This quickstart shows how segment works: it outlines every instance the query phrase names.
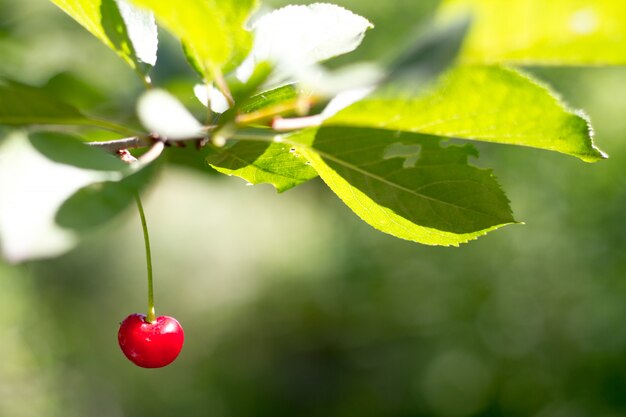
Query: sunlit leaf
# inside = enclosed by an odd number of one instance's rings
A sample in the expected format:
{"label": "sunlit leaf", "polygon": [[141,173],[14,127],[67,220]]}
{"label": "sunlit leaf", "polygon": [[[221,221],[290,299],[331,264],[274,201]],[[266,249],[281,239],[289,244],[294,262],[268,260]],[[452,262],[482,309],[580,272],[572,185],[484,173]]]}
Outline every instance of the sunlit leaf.
{"label": "sunlit leaf", "polygon": [[147,92],[141,97],[138,103],[137,108],[139,118],[143,125],[151,132],[156,133],[162,137],[172,140],[198,137],[203,134],[202,130],[202,126],[195,118],[180,102],[177,98],[164,90],[155,89]]}
{"label": "sunlit leaf", "polygon": [[626,37],[626,27],[623,20],[626,15],[626,2],[619,0],[509,0],[505,1],[489,0],[447,0],[442,11],[443,15],[453,14],[460,10],[474,12],[475,22],[462,56],[465,61],[473,63],[493,63],[512,62],[525,64],[558,65],[622,65],[626,63],[626,50],[623,46],[623,41]]}
{"label": "sunlit leaf", "polygon": [[146,10],[137,8],[126,0],[50,0],[73,18],[106,45],[112,49],[133,68],[145,73],[156,63],[158,42],[156,24],[152,13]]}
{"label": "sunlit leaf", "polygon": [[204,106],[208,106],[210,102],[210,106],[212,111],[216,113],[223,113],[227,111],[230,107],[230,105],[224,94],[220,92],[217,88],[211,85],[198,84],[194,86],[194,93],[196,97]]}
{"label": "sunlit leaf", "polygon": [[[236,108],[232,112],[237,112],[241,106],[245,104],[255,93],[258,93],[262,85],[272,72],[273,67],[268,63],[262,61],[255,69],[252,76],[247,81],[243,82],[231,74],[226,80]],[[231,105],[223,93],[213,85],[201,84],[194,85],[194,93],[197,99],[205,106],[210,102],[212,111],[218,113],[223,113],[230,109]],[[224,117],[229,119],[229,116]]]}
{"label": "sunlit leaf", "polygon": [[154,11],[158,21],[182,41],[192,61],[203,74],[206,81],[210,81],[233,68],[244,59],[252,44],[252,36],[243,26],[257,4],[257,0],[210,0],[175,2],[168,0],[132,0],[138,5],[146,7]]}
{"label": "sunlit leaf", "polygon": [[301,68],[293,78],[300,85],[306,90],[314,92],[317,95],[324,97],[332,97],[337,94],[350,90],[367,88],[378,85],[385,80],[387,74],[383,67],[372,63],[358,63],[349,65],[333,70],[329,70],[321,65],[313,65]]}
{"label": "sunlit leaf", "polygon": [[247,79],[258,62],[267,61],[276,64],[276,78],[281,79],[301,72],[308,67],[318,62],[353,51],[361,42],[367,29],[374,27],[368,20],[336,5],[323,3],[317,3],[306,6],[302,5],[290,5],[272,12],[258,19],[252,26],[255,35],[254,46],[249,56],[236,73],[242,79]]}
{"label": "sunlit leaf", "polygon": [[243,113],[249,113],[260,110],[267,107],[271,107],[297,99],[298,95],[298,90],[294,85],[290,84],[266,91],[252,97],[241,105],[240,110]]}
{"label": "sunlit leaf", "polygon": [[230,118],[238,117],[238,123],[261,123],[268,122],[279,113],[284,116],[297,112],[298,109],[302,107],[302,102],[299,100],[306,100],[303,96],[303,92],[291,83],[280,87],[268,90],[248,98],[242,101],[234,108],[230,110],[224,115]]}
{"label": "sunlit leaf", "polygon": [[530,78],[514,70],[496,67],[468,66],[452,70],[441,82],[425,95],[414,96],[403,91],[399,88],[380,92],[352,105],[326,121],[326,125],[369,127],[405,131],[496,143],[519,145],[555,151],[575,156],[590,163],[606,156],[593,145],[593,133],[588,120],[581,113],[570,110],[548,89]]}
{"label": "sunlit leaf", "polygon": [[252,184],[270,183],[280,192],[285,191],[311,179],[316,177],[317,173],[299,153],[288,145],[277,143],[272,143],[241,141],[229,147],[217,150],[207,156],[207,162],[215,169],[223,174],[232,175],[242,178]]}
{"label": "sunlit leaf", "polygon": [[329,119],[342,110],[363,99],[372,93],[375,89],[375,87],[368,88],[362,88],[350,90],[337,94],[334,98],[329,101],[321,113],[322,120]]}
{"label": "sunlit leaf", "polygon": [[324,127],[318,131],[310,130],[294,134],[285,140],[304,144],[299,149],[310,162],[329,187],[362,219],[377,229],[400,238],[431,245],[457,245],[476,238],[492,230],[514,222],[507,199],[490,171],[477,168],[468,164],[468,157],[477,155],[472,145],[441,147],[439,138],[417,134],[365,128],[339,127]]}

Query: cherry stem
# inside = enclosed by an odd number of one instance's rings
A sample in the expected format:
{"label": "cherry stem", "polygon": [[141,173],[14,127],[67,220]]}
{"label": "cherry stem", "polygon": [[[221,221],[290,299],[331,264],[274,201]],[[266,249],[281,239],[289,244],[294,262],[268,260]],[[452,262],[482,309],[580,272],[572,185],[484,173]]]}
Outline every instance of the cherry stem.
{"label": "cherry stem", "polygon": [[154,304],[153,283],[153,277],[152,260],[149,235],[146,219],[142,203],[139,194],[136,192],[135,197],[141,221],[145,246],[147,270],[148,286],[148,313],[146,317],[146,322],[151,323],[156,322],[156,316]]}

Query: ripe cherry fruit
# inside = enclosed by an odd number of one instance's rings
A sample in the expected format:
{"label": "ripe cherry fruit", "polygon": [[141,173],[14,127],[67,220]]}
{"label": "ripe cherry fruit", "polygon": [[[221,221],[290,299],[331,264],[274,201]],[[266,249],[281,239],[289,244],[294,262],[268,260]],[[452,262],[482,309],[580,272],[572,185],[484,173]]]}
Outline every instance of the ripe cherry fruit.
{"label": "ripe cherry fruit", "polygon": [[184,341],[184,332],[177,319],[167,316],[156,317],[153,286],[153,276],[149,234],[145,215],[139,194],[134,194],[142,226],[146,255],[148,290],[148,316],[136,313],[129,315],[120,325],[118,333],[118,341],[122,351],[129,360],[138,366],[146,368],[158,368],[166,366],[175,360],[181,351]]}
{"label": "ripe cherry fruit", "polygon": [[168,316],[161,316],[151,323],[147,321],[145,315],[136,313],[130,315],[121,323],[118,335],[119,344],[126,357],[136,365],[145,368],[158,368],[166,366],[175,360],[181,351],[184,341],[184,333],[182,327],[176,319]]}

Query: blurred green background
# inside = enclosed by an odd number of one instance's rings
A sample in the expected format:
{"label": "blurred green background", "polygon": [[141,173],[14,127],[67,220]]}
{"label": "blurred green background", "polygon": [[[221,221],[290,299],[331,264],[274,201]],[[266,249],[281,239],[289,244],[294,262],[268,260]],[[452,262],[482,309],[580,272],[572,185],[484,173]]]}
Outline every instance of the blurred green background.
{"label": "blurred green background", "polygon": [[[566,156],[528,149],[481,145],[479,165],[492,167],[511,200],[516,217],[528,224],[508,227],[457,249],[420,246],[381,234],[357,219],[318,179],[280,196],[269,186],[246,187],[243,181],[171,165],[146,193],[145,200],[155,259],[157,312],[177,317],[186,330],[186,347],[173,366],[158,370],[137,369],[120,353],[116,338],[118,323],[128,314],[145,310],[145,279],[143,245],[138,217],[133,209],[62,258],[14,267],[0,264],[0,417],[50,416],[206,416],[215,417],[290,416],[317,417],[462,416],[614,417],[626,415],[626,144],[626,68],[530,69],[537,77],[554,86],[573,107],[586,109],[595,125],[598,144],[612,159],[591,166]],[[133,118],[134,99],[143,87],[123,62],[46,0],[0,0],[0,76],[47,87],[95,112]],[[361,49],[349,59],[384,59],[434,11],[436,1],[402,0],[383,2],[337,1],[376,23]],[[163,34],[156,80],[193,102],[188,70],[174,41]]]}

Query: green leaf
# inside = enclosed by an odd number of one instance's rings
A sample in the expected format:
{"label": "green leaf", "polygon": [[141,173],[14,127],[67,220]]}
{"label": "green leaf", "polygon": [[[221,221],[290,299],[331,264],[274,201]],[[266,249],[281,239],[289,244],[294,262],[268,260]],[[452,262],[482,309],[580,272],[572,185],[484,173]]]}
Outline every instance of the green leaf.
{"label": "green leaf", "polygon": [[134,69],[145,75],[156,62],[156,55],[158,42],[156,25],[153,16],[150,12],[136,8],[125,0],[50,0],[73,18],[96,37],[115,52]]}
{"label": "green leaf", "polygon": [[483,0],[446,0],[442,12],[444,16],[469,9],[475,14],[476,20],[462,54],[464,61],[472,63],[494,63],[511,62],[523,64],[558,65],[626,65],[626,50],[623,46],[623,40],[626,36],[626,26],[623,21],[626,14],[626,2],[619,0],[600,0],[590,1],[568,0],[509,0],[505,1]]}
{"label": "green leaf", "polygon": [[77,76],[69,72],[62,72],[55,75],[46,82],[40,89],[57,99],[81,109],[91,109],[99,107],[110,99],[105,92],[99,89]]}
{"label": "green leaf", "polygon": [[238,79],[234,73],[233,73],[226,79],[231,93],[232,93],[235,104],[246,102],[257,93],[265,91],[262,88],[264,84],[272,73],[274,69],[273,65],[268,62],[261,62],[256,65],[250,77],[244,82]]}
{"label": "green leaf", "polygon": [[111,220],[134,202],[136,193],[148,184],[153,177],[160,164],[152,163],[135,172],[130,171],[121,181],[110,181],[91,184],[80,189],[63,203],[59,208],[55,217],[56,223],[63,228],[70,229],[80,232],[94,228]]}
{"label": "green leaf", "polygon": [[166,147],[161,158],[166,160],[168,164],[171,164],[200,172],[204,175],[220,175],[206,163],[206,155],[213,152],[208,146],[198,149],[194,146],[187,146],[183,147],[173,146]]}
{"label": "green leaf", "polygon": [[222,125],[233,120],[241,105],[246,103],[254,94],[259,92],[261,87],[270,75],[272,71],[272,66],[268,63],[263,62],[257,65],[251,76],[247,81],[243,82],[238,79],[232,74],[226,78],[227,84],[235,104],[233,108],[222,92],[213,85],[200,84],[194,85],[194,93],[196,97],[205,107],[210,103],[212,112],[223,114],[220,118]]}
{"label": "green leaf", "polygon": [[251,97],[247,97],[225,112],[220,119],[220,122],[225,124],[232,121],[237,117],[239,118],[238,123],[246,125],[251,124],[263,124],[268,122],[279,113],[284,116],[288,116],[291,113],[295,113],[303,106],[298,102],[300,92],[293,83],[265,91]]}
{"label": "green leaf", "polygon": [[468,157],[478,155],[471,145],[441,147],[439,138],[417,134],[393,132],[385,130],[345,127],[323,127],[317,131],[309,130],[291,135],[285,140],[302,144],[300,151],[311,163],[328,186],[364,221],[379,230],[400,238],[431,245],[455,246],[476,238],[492,230],[514,222],[507,199],[490,171],[477,168],[467,164]]}
{"label": "green leaf", "polygon": [[282,103],[293,101],[298,98],[298,91],[294,84],[288,84],[261,93],[251,97],[238,108],[241,113],[251,113],[262,109],[279,105]]}
{"label": "green leaf", "polygon": [[295,78],[299,79],[319,62],[350,52],[357,48],[363,40],[366,31],[374,26],[366,19],[337,5],[326,3],[315,3],[308,5],[289,5],[266,14],[255,20],[251,27],[254,33],[254,46],[243,64],[237,70],[237,76],[245,81],[257,64],[266,61],[275,65],[275,71],[269,82],[273,85]]}
{"label": "green leaf", "polygon": [[[149,172],[137,171],[135,167],[123,163],[113,156],[89,147],[70,136],[54,133],[42,133],[27,135],[20,132],[14,132],[0,141],[0,246],[2,256],[10,262],[21,262],[26,260],[58,255],[70,249],[77,243],[80,236],[79,231],[109,219],[127,205],[129,193],[134,192],[148,180]],[[107,198],[100,193],[85,195],[85,187],[105,189]]]}
{"label": "green leaf", "polygon": [[350,106],[325,122],[325,125],[370,127],[397,130],[495,143],[526,146],[569,154],[588,162],[594,162],[607,156],[593,145],[592,132],[589,122],[582,113],[569,110],[550,90],[518,71],[499,67],[463,66],[450,71],[438,85],[424,95],[412,96],[396,89],[380,92]]}
{"label": "green leaf", "polygon": [[106,121],[85,116],[74,106],[59,100],[49,94],[45,90],[10,81],[0,79],[0,125],[24,126],[29,125],[74,125],[91,126],[131,135],[136,134],[134,130]]}
{"label": "green leaf", "polygon": [[195,67],[203,73],[206,82],[219,78],[222,74],[231,70],[241,62],[252,46],[252,35],[244,27],[245,22],[257,5],[257,0],[211,0],[176,2],[168,0],[132,0],[137,4],[151,9],[155,14],[159,22],[183,42],[186,53]]}
{"label": "green leaf", "polygon": [[232,175],[242,178],[252,184],[268,183],[273,185],[280,193],[318,176],[316,172],[308,163],[294,148],[286,144],[245,141],[240,141],[231,146],[216,150],[207,156],[206,160],[212,167],[223,174]]}
{"label": "green leaf", "polygon": [[0,80],[0,124],[11,125],[46,124],[88,124],[88,119],[73,106],[56,99],[42,90],[14,82]]}
{"label": "green leaf", "polygon": [[143,126],[151,132],[158,134],[161,137],[170,140],[176,140],[200,137],[204,134],[201,124],[177,98],[165,90],[159,89],[151,89],[142,95],[137,104],[137,110],[138,116]]}

